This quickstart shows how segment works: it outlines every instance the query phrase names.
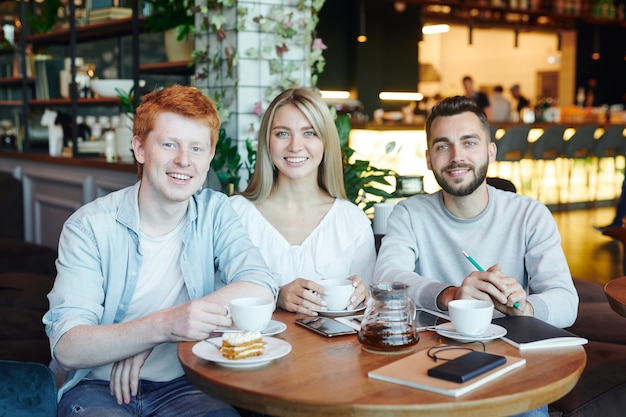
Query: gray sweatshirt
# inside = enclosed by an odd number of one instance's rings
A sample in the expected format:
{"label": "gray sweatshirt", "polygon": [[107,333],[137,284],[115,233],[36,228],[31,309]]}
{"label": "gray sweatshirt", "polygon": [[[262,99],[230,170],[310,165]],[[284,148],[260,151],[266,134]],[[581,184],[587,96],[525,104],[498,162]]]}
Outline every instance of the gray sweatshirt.
{"label": "gray sweatshirt", "polygon": [[459,286],[465,277],[477,269],[462,255],[463,249],[485,269],[497,263],[501,264],[504,273],[515,278],[527,292],[536,317],[558,327],[567,327],[573,324],[577,315],[578,297],[561,244],[561,238],[555,222],[549,210],[541,203],[529,197],[488,187],[489,201],[484,211],[472,219],[460,219],[453,216],[445,207],[441,190],[433,194],[413,196],[397,204],[388,220],[387,233],[382,242],[374,273],[375,281],[399,281],[411,284],[410,293],[417,306],[437,310],[436,299],[440,292],[450,286]]}

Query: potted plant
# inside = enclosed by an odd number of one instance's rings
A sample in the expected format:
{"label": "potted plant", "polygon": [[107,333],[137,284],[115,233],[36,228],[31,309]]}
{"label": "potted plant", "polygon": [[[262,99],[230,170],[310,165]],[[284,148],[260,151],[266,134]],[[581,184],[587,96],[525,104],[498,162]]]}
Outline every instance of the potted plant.
{"label": "potted plant", "polygon": [[57,22],[58,13],[59,9],[63,7],[64,3],[60,0],[49,0],[44,2],[39,6],[39,10],[33,13],[27,13],[26,17],[33,33],[36,34],[49,32],[53,29]]}
{"label": "potted plant", "polygon": [[134,93],[135,89],[133,86],[128,92],[118,88],[116,90],[118,99],[120,100],[119,106],[122,111],[121,115],[120,126],[115,130],[116,136],[116,153],[120,160],[125,160],[126,158],[129,160],[135,161],[134,154],[132,147],[133,128],[134,118],[137,106],[137,98]]}
{"label": "potted plant", "polygon": [[152,6],[152,12],[146,19],[144,25],[147,30],[154,32],[164,32],[166,54],[169,61],[180,61],[185,60],[190,61],[192,52],[194,47],[194,35],[195,31],[194,0],[146,0],[144,2]]}
{"label": "potted plant", "polygon": [[338,117],[335,122],[338,132],[343,156],[344,174],[344,184],[348,200],[353,202],[366,212],[377,203],[389,198],[394,197],[394,194],[384,190],[383,187],[392,185],[387,179],[389,177],[395,177],[396,173],[392,170],[378,168],[371,165],[370,161],[357,159],[352,160],[355,150],[349,146],[349,134],[351,129],[351,125],[349,116],[345,114]]}
{"label": "potted plant", "polygon": [[240,154],[238,152],[237,144],[226,132],[225,128],[220,128],[219,135],[214,157],[211,165],[220,183],[223,192],[231,196],[236,190],[240,180],[239,172],[243,165]]}

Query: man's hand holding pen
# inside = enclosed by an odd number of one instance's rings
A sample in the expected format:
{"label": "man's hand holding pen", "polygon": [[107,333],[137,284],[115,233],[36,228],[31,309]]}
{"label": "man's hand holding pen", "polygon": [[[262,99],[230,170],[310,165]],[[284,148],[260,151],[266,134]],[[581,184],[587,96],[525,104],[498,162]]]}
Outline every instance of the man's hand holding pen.
{"label": "man's hand holding pen", "polygon": [[532,306],[526,301],[526,293],[516,279],[503,273],[500,264],[496,264],[483,272],[479,271],[473,272],[465,278],[460,288],[460,292],[461,298],[491,299],[496,310],[508,315],[533,315],[533,311]]}
{"label": "man's hand holding pen", "polygon": [[[526,301],[526,293],[518,282],[513,278],[502,273],[500,264],[496,264],[486,270],[471,256],[463,249],[462,253],[471,264],[477,269],[479,273],[486,272],[493,272],[496,277],[488,276],[485,278],[479,278],[491,283],[493,286],[487,286],[483,291],[490,295],[495,308],[502,313],[509,315],[523,315],[534,316],[534,310],[530,304]],[[475,274],[473,272],[466,280]]]}
{"label": "man's hand holding pen", "polygon": [[458,287],[449,287],[440,294],[438,302],[439,306],[447,308],[448,302],[454,299],[476,299],[488,301],[492,301],[495,309],[507,315],[522,315],[531,316],[535,313],[532,307],[526,300],[526,293],[522,287],[514,278],[502,273],[500,264],[496,264],[486,270],[473,272],[463,280],[462,284]]}

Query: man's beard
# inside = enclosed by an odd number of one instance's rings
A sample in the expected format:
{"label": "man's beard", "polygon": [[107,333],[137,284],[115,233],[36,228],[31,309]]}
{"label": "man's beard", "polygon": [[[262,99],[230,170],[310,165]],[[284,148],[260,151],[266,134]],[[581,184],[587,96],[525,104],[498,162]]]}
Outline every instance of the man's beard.
{"label": "man's beard", "polygon": [[468,168],[474,172],[475,176],[474,180],[462,188],[455,187],[449,182],[445,180],[443,176],[438,172],[433,171],[433,173],[437,182],[444,191],[454,196],[460,197],[470,195],[485,181],[488,169],[488,163],[484,163],[476,169],[472,169],[472,167],[464,164],[457,164],[446,167],[443,171],[458,168]]}

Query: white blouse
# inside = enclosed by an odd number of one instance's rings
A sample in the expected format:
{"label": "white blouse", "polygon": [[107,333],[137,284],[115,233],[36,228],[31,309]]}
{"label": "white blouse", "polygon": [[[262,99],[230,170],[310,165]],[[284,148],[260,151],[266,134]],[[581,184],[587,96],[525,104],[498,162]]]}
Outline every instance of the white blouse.
{"label": "white blouse", "polygon": [[254,205],[243,196],[237,195],[230,198],[231,204],[240,217],[254,244],[258,246],[278,285],[282,286],[298,278],[303,278],[316,281],[323,279],[345,279],[355,274],[359,275],[366,286],[372,282],[373,272],[376,256],[373,233],[370,220],[359,207],[346,200],[336,199],[329,211],[307,238],[299,245],[291,245],[263,216]]}

